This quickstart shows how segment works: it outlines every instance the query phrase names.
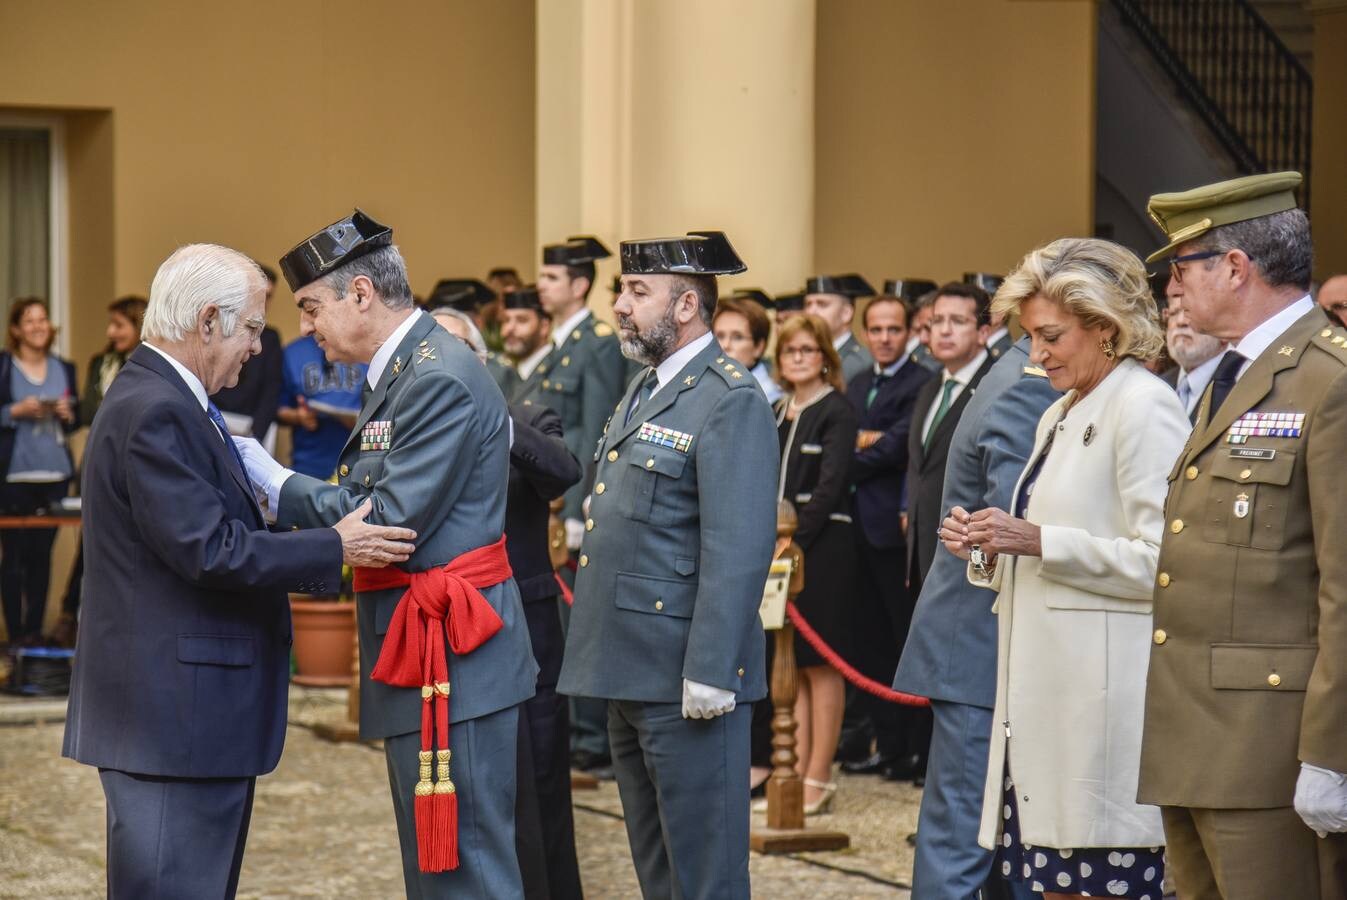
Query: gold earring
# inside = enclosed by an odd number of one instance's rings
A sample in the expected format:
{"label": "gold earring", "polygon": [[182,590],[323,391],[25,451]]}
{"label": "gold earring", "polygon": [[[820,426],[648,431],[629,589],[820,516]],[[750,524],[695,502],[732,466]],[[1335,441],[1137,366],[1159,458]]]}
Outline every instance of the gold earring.
{"label": "gold earring", "polygon": [[1112,360],[1116,358],[1115,346],[1113,340],[1109,339],[1105,339],[1100,342],[1100,348],[1107,359]]}
{"label": "gold earring", "polygon": [[822,374],[826,375],[829,373],[830,369],[829,367],[825,365],[822,369]]}

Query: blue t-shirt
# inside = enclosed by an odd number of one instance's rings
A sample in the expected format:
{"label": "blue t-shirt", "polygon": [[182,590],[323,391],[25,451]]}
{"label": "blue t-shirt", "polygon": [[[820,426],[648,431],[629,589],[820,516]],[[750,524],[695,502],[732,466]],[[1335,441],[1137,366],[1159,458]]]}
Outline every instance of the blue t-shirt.
{"label": "blue t-shirt", "polygon": [[[300,338],[285,347],[283,355],[283,377],[279,402],[282,407],[297,408],[301,395],[309,403],[318,403],[355,413],[359,410],[367,368],[364,364],[351,365],[328,363],[312,336]],[[293,447],[292,467],[295,471],[322,479],[328,479],[335,469],[339,455],[349,435],[349,428],[319,410],[317,430],[311,432],[299,427],[292,428]]]}

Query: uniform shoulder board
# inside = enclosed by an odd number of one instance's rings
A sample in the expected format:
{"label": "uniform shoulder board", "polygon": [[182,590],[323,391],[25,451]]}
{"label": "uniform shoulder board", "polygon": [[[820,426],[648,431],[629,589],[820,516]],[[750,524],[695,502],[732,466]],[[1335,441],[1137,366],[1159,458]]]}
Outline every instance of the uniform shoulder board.
{"label": "uniform shoulder board", "polygon": [[593,330],[594,334],[599,337],[608,337],[614,334],[613,328],[605,322],[601,321],[597,321],[594,325]]}
{"label": "uniform shoulder board", "polygon": [[1328,351],[1339,358],[1347,361],[1347,330],[1337,326],[1328,326],[1315,333],[1310,341]]}
{"label": "uniform shoulder board", "polygon": [[1023,368],[1023,374],[1047,378],[1047,373],[1043,368],[1030,365]]}
{"label": "uniform shoulder board", "polygon": [[725,356],[719,356],[709,364],[709,368],[718,373],[732,388],[757,382],[745,369],[735,361]]}

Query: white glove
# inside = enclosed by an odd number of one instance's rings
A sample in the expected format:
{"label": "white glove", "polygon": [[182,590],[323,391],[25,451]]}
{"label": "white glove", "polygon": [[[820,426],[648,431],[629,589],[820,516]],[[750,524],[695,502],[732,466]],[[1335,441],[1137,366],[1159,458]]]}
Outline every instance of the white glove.
{"label": "white glove", "polygon": [[285,468],[270,456],[258,441],[254,437],[233,436],[233,440],[243,460],[249,479],[257,486],[265,488],[273,478]]}
{"label": "white glove", "polygon": [[736,705],[734,692],[699,683],[685,678],[683,682],[682,713],[683,718],[711,719],[732,711]]}
{"label": "white glove", "polygon": [[581,520],[568,518],[564,522],[568,550],[575,551],[580,550],[585,532],[584,524]]}
{"label": "white glove", "polygon": [[1330,831],[1335,833],[1347,831],[1347,775],[1302,762],[1301,770],[1297,780],[1293,806],[1308,827],[1315,831],[1320,838],[1325,838]]}

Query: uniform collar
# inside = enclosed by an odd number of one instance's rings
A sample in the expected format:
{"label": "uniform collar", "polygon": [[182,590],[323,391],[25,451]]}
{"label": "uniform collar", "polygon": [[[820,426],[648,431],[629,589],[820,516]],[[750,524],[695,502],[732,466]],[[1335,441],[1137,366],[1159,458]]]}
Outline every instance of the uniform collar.
{"label": "uniform collar", "polygon": [[585,306],[552,330],[552,342],[555,347],[560,347],[565,340],[567,335],[585,321],[592,313],[586,304]]}
{"label": "uniform collar", "polygon": [[1305,295],[1258,325],[1232,348],[1247,360],[1241,372],[1247,370],[1249,363],[1261,356],[1275,340],[1288,330],[1298,320],[1314,308],[1314,302],[1309,295]]}
{"label": "uniform collar", "polygon": [[658,385],[656,393],[674,378],[691,360],[714,340],[714,333],[709,332],[695,339],[677,350],[655,368]]}
{"label": "uniform collar", "polygon": [[516,368],[521,378],[527,380],[546,356],[550,353],[553,348],[551,342],[544,342],[532,353],[518,362]]}
{"label": "uniform collar", "polygon": [[372,388],[376,386],[396,349],[422,315],[421,310],[414,310],[387,338],[375,353],[370,361],[366,376],[368,385]]}

